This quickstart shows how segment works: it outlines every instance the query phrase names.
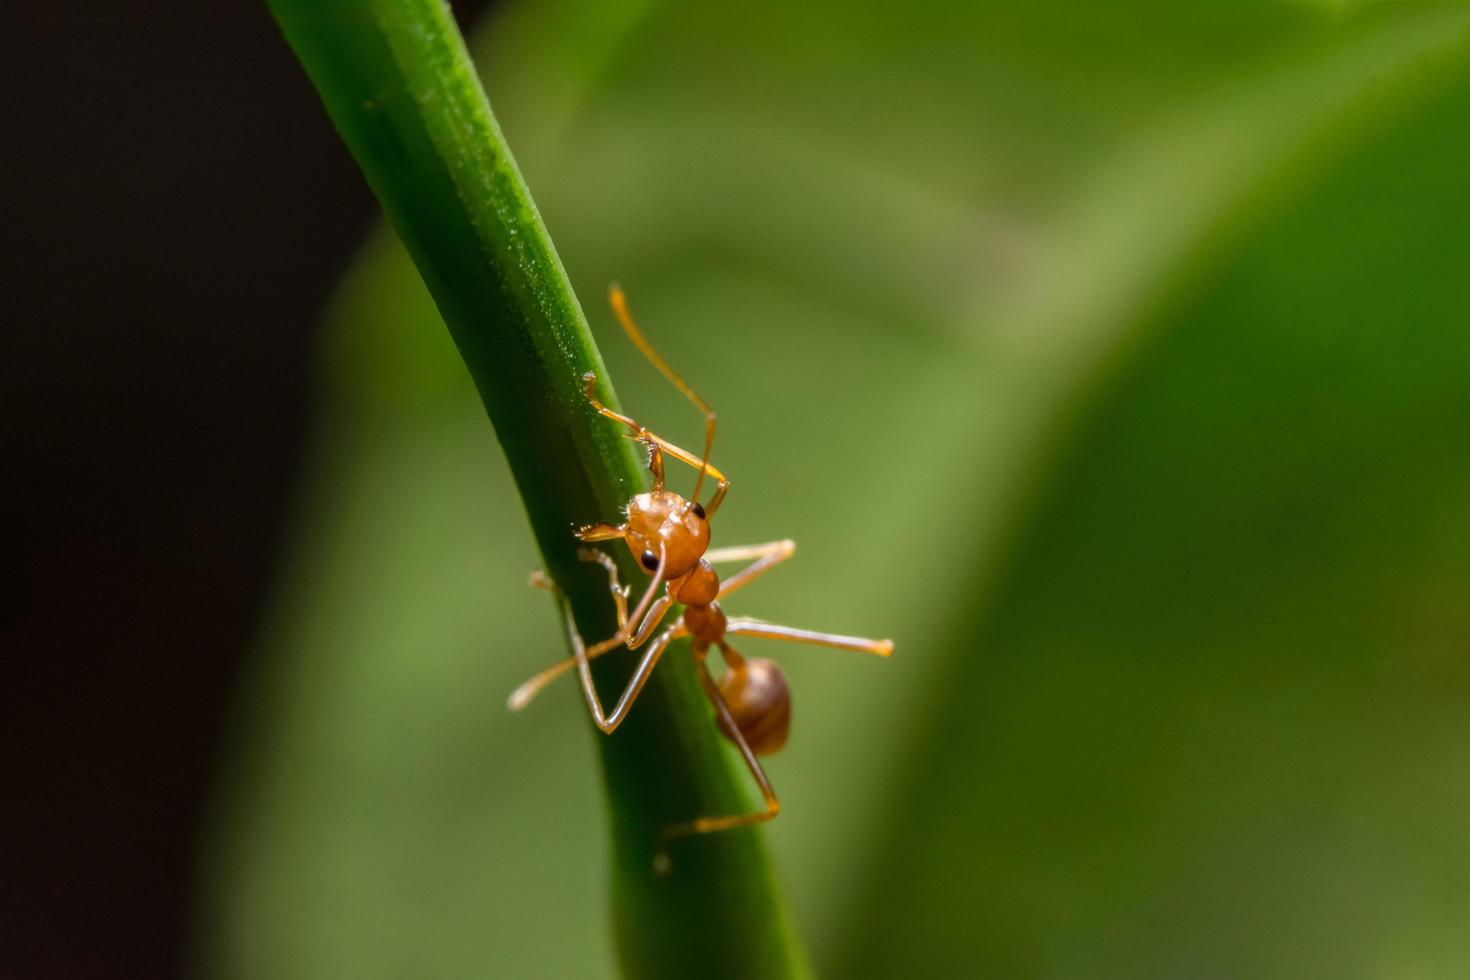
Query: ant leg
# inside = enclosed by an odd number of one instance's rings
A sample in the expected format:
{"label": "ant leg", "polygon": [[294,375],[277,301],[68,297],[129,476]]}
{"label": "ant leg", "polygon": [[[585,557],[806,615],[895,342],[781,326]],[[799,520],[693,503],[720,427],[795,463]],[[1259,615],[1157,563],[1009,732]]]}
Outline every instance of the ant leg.
{"label": "ant leg", "polygon": [[578,551],[579,559],[586,562],[595,562],[603,565],[608,574],[610,591],[613,598],[617,614],[618,627],[620,632],[626,629],[628,618],[627,601],[628,589],[621,586],[616,565],[610,555],[597,549],[583,548]]}
{"label": "ant leg", "polygon": [[671,596],[664,595],[654,602],[635,632],[630,635],[625,628],[619,630],[612,636],[589,647],[588,654],[591,659],[620,646],[624,646],[633,651],[642,646],[661,622],[674,602]]}
{"label": "ant leg", "polygon": [[[507,708],[512,711],[520,711],[545,687],[552,681],[575,665],[575,658],[569,657],[544,669],[517,687],[507,698]],[[532,587],[540,589],[551,594],[564,604],[565,600],[561,591],[554,581],[542,570],[532,570],[528,583]],[[574,643],[581,642],[579,633]],[[614,587],[615,597],[619,591]]]}
{"label": "ant leg", "polygon": [[[569,657],[541,671],[517,687],[507,698],[507,708],[512,711],[520,711],[545,687],[557,677],[569,670],[575,663],[575,659]],[[537,569],[530,574],[528,585],[548,592],[564,603],[564,597],[556,583],[543,570]],[[579,634],[576,642],[580,642]]]}
{"label": "ant leg", "polygon": [[879,640],[818,632],[772,624],[752,619],[737,618],[728,620],[726,632],[730,634],[767,638],[871,653],[885,657],[891,656],[894,646],[893,641],[886,639]]}
{"label": "ant leg", "polygon": [[621,539],[625,537],[625,526],[616,526],[605,523],[597,523],[578,528],[574,533],[578,540],[586,542],[595,542]]}
{"label": "ant leg", "polygon": [[[569,656],[539,672],[516,688],[507,698],[507,708],[512,711],[521,711],[543,689],[557,678],[571,670],[577,663],[575,656]],[[615,650],[615,646],[595,652],[588,651],[587,655],[589,660]]]}
{"label": "ant leg", "polygon": [[754,558],[754,562],[722,582],[718,597],[723,598],[746,585],[775,566],[789,559],[794,553],[796,546],[794,541],[787,539],[758,545],[742,546],[708,550],[705,555],[705,560],[714,563],[728,561],[741,561]]}
{"label": "ant leg", "polygon": [[[636,649],[644,644],[647,638],[660,623],[673,600],[665,596],[650,611],[638,633],[625,641],[623,629],[609,639],[585,648],[585,653],[588,660],[596,659],[625,645],[630,649]],[[513,711],[520,711],[545,687],[578,664],[576,656],[571,655],[540,671],[515,689],[507,699],[507,707]],[[582,642],[579,634],[577,642]]]}
{"label": "ant leg", "polygon": [[714,817],[700,817],[688,822],[667,826],[663,832],[665,839],[714,832],[771,820],[779,813],[780,803],[763,768],[738,727],[718,686],[709,673],[706,664],[706,651],[695,653],[699,681],[707,697],[712,703],[725,731],[730,734],[761,791],[765,805],[764,810],[743,814]]}
{"label": "ant leg", "polygon": [[[594,549],[583,549],[578,553],[581,560],[598,562],[607,569],[618,618],[618,631],[611,637],[588,648],[569,620],[568,626],[573,648],[582,647],[588,660],[594,659],[625,645],[630,649],[636,649],[644,644],[674,603],[668,595],[659,598],[645,613],[643,601],[630,619],[635,621],[642,617],[642,621],[632,636],[628,634],[629,617],[626,605],[627,592],[619,583],[616,566],[610,556]],[[517,687],[506,700],[511,711],[520,711],[546,686],[576,665],[578,659],[573,654],[547,667]],[[561,598],[561,592],[544,573],[537,571],[532,573],[531,584]],[[649,590],[649,595],[658,588],[660,572]]]}
{"label": "ant leg", "polygon": [[[594,549],[581,549],[578,556],[581,560],[602,564],[608,574],[610,587],[617,611],[618,629],[614,636],[589,648],[589,657],[595,657],[625,643],[631,651],[644,644],[663,618],[674,601],[669,595],[661,596],[648,607],[648,597],[656,591],[662,574],[661,568],[630,618],[626,604],[627,590],[621,586],[616,565],[612,558],[604,552]],[[630,637],[629,632],[630,622],[639,622]]]}
{"label": "ant leg", "polygon": [[648,431],[642,426],[630,417],[614,411],[602,403],[596,394],[597,378],[595,372],[588,371],[583,374],[584,392],[585,396],[595,410],[603,416],[623,424],[632,430],[635,436],[640,438]]}
{"label": "ant leg", "polygon": [[564,605],[568,631],[585,698],[596,725],[606,734],[611,734],[622,722],[647,681],[663,652],[672,641],[688,634],[681,623],[667,629],[649,646],[611,714],[605,714],[591,676],[589,651],[585,649],[571,617],[570,607]]}
{"label": "ant leg", "polygon": [[636,649],[644,644],[655,628],[660,625],[668,611],[674,603],[672,596],[664,595],[654,602],[648,613],[632,637],[627,640],[628,649]]}
{"label": "ant leg", "polygon": [[[630,649],[636,649],[644,644],[647,638],[660,623],[672,600],[666,597],[653,607],[637,635],[625,641],[623,630],[606,640],[584,648],[588,661],[595,659],[626,645]],[[507,705],[510,711],[520,711],[544,688],[577,665],[577,657],[573,654],[545,668],[516,688],[507,699]],[[579,633],[574,644],[582,642]]]}
{"label": "ant leg", "polygon": [[620,423],[632,430],[631,437],[644,443],[649,451],[648,465],[653,477],[653,490],[663,490],[665,483],[665,474],[661,443],[664,442],[632,418],[612,410],[602,403],[596,395],[597,376],[592,372],[586,372],[582,377],[584,384],[584,395],[595,410],[605,417]]}
{"label": "ant leg", "polygon": [[[702,479],[705,475],[713,477],[717,484],[715,492],[705,506],[706,517],[712,517],[728,491],[730,482],[723,473],[706,459],[702,459],[673,444],[651,432],[646,432],[645,440],[657,445],[665,452],[699,471]],[[698,485],[695,494],[691,499],[697,499]]]}
{"label": "ant leg", "polygon": [[[611,715],[604,712],[590,674],[590,660],[622,644],[621,638],[615,644],[598,644],[591,651],[586,647],[575,624],[570,604],[551,580],[543,574],[533,576],[533,584],[557,595],[561,605],[569,643],[573,650],[573,661],[578,668],[586,701],[596,724],[603,732],[610,734],[621,724],[668,644],[687,634],[681,622],[670,628],[658,637],[645,653]],[[510,710],[520,710],[547,683],[567,669],[560,663],[543,671],[514,691],[507,701]],[[662,576],[662,563],[655,577],[655,586]]]}
{"label": "ant leg", "polygon": [[[604,552],[589,548],[579,550],[578,555],[581,560],[601,564],[608,573],[610,588],[618,614],[618,635],[627,636],[630,619],[626,605],[628,590],[621,586],[616,565],[612,558]],[[673,598],[666,595],[655,601],[626,643],[630,649],[636,649],[646,641],[673,603]],[[589,655],[594,657],[603,651],[592,652],[610,641],[604,641],[589,650]],[[640,612],[636,611],[630,620],[637,620]],[[612,642],[609,649],[620,644]],[[639,611],[644,608],[640,601]]]}
{"label": "ant leg", "polygon": [[[601,403],[596,396],[597,377],[593,372],[587,372],[583,376],[586,397],[597,412],[632,429],[635,437],[649,445],[652,458],[660,449],[699,471],[700,482],[707,475],[717,480],[717,488],[709,503],[705,507],[707,516],[713,514],[722,501],[729,488],[729,481],[720,470],[709,462],[707,453],[702,459],[662,438],[638,423],[632,418],[613,411]],[[713,439],[713,416],[711,412],[707,429],[707,443]],[[655,472],[656,476],[663,471],[661,457]],[[697,499],[701,484],[697,482],[693,499]],[[650,468],[654,468],[654,461],[651,457]]]}
{"label": "ant leg", "polygon": [[656,492],[665,489],[665,474],[663,454],[660,448],[656,443],[643,440],[649,451],[648,465],[652,478],[651,490]]}
{"label": "ant leg", "polygon": [[762,558],[775,552],[785,552],[782,559],[789,557],[796,547],[795,542],[789,539],[751,545],[732,546],[709,549],[704,556],[709,562],[716,563]]}
{"label": "ant leg", "polygon": [[[615,567],[610,556],[592,549],[584,549],[578,552],[582,560],[600,562],[607,568],[612,580],[612,589],[618,609],[619,627],[616,635],[593,648],[592,657],[600,654],[604,645],[611,647],[621,645],[627,638],[627,626],[630,621],[639,623],[636,633],[640,638],[637,645],[641,645],[672,604],[672,600],[655,602],[652,611],[649,606],[664,579],[664,557],[661,553],[659,565],[651,582],[630,617],[626,611],[626,596],[618,584]],[[623,529],[603,524],[590,526],[577,531],[580,540],[607,540],[623,537]],[[651,625],[645,616],[653,618]]]}
{"label": "ant leg", "polygon": [[673,600],[663,601],[666,597],[661,597],[659,602],[653,603],[653,610],[648,607],[664,581],[666,558],[661,546],[659,560],[650,584],[632,613],[621,625],[615,636],[598,644],[594,648],[600,648],[606,645],[616,646],[621,645],[629,639],[626,629],[626,622],[639,622],[637,633],[646,637],[646,633],[654,627],[647,625],[646,617],[651,617],[656,613],[655,623],[665,614]]}
{"label": "ant leg", "polygon": [[[618,284],[614,283],[609,286],[609,301],[620,324],[633,343],[664,376],[704,414],[706,431],[703,452],[698,464],[699,474],[691,499],[697,500],[705,477],[709,470],[708,464],[716,429],[716,415],[709,405],[693,391],[656,351],[637,326],[628,308],[624,292]],[[714,511],[724,491],[718,490],[707,511]]]}

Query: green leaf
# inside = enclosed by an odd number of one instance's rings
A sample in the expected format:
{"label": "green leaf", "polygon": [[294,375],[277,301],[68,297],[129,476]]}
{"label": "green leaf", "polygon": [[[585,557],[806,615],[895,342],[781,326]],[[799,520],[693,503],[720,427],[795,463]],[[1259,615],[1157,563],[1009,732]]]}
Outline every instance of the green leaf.
{"label": "green leaf", "polygon": [[[622,430],[596,415],[582,392],[584,372],[598,375],[604,400],[612,400],[606,374],[563,270],[490,109],[448,8],[436,0],[271,0],[272,9],[410,255],[453,337],[495,428],[547,568],[566,593],[584,635],[603,637],[614,631],[604,571],[577,561],[575,527],[613,517],[645,482]],[[664,845],[662,829],[700,816],[740,812],[748,806],[725,756],[689,661],[675,647],[615,739],[600,740],[613,834],[613,917],[624,967],[630,975],[685,977],[714,963],[736,975],[800,976],[806,971],[754,827]],[[719,906],[730,929],[704,930],[699,910]],[[604,699],[620,688],[611,665],[599,664]],[[635,581],[636,564],[620,552],[625,580]],[[497,635],[493,625],[480,634],[487,651]],[[502,509],[500,520],[520,520]]]}
{"label": "green leaf", "polygon": [[[1318,180],[1273,200],[1269,217],[1213,257],[1139,326],[1149,337],[1085,399],[998,569],[987,602],[955,623],[948,648],[959,652],[932,693],[890,808],[866,907],[853,921],[838,972],[1165,977],[1212,975],[1275,977],[1457,976],[1470,968],[1462,924],[1469,913],[1465,768],[1470,761],[1470,605],[1470,280],[1464,274],[1470,203],[1470,71],[1440,72],[1404,62],[1414,99],[1395,119],[1314,162]],[[1405,78],[1378,77],[1369,91],[1379,101]]]}
{"label": "green leaf", "polygon": [[[1466,363],[1444,333],[1426,334],[1418,368],[1378,378],[1348,354],[1376,293],[1416,324],[1465,322],[1446,264],[1464,250],[1458,197],[1410,164],[1463,166],[1446,108],[1438,143],[1415,120],[1464,64],[1466,12],[1455,5],[1157,4],[685,5],[505,4],[485,36],[489,88],[574,282],[622,280],[652,337],[722,414],[718,461],[735,479],[718,542],[798,538],[797,559],[739,597],[731,610],[796,625],[897,638],[892,662],[777,648],[796,697],[793,740],[769,767],[785,807],[768,836],[814,958],[830,975],[1095,973],[1311,975],[1334,921],[1369,927],[1378,975],[1464,961],[1454,863],[1411,895],[1412,869],[1462,849],[1450,827],[1456,674],[1437,692],[1420,683],[1350,726],[1365,685],[1314,699],[1340,663],[1308,642],[1346,642],[1311,547],[1335,540],[1337,567],[1429,568],[1405,515],[1423,498],[1378,477],[1354,499],[1338,488],[1393,461],[1378,454],[1455,411],[1444,379]],[[577,694],[569,684],[518,718],[499,712],[502,694],[558,652],[556,630],[520,583],[537,558],[483,424],[411,265],[380,239],[342,287],[327,349],[333,410],[275,630],[249,766],[224,813],[215,908],[218,961],[246,974],[606,975],[604,852]],[[1276,492],[1305,513],[1362,513],[1380,491],[1381,540],[1276,537],[1255,526],[1265,470],[1220,500],[1253,438],[1282,457]],[[633,413],[679,441],[698,440],[698,418],[623,345],[606,355]],[[1316,596],[1299,623],[1239,607],[1241,568]],[[1260,820],[1324,760],[1343,783],[1278,838]],[[1387,754],[1408,743],[1374,740],[1422,710],[1415,748],[1439,718],[1444,744],[1390,773]],[[1376,860],[1390,898],[1322,902],[1323,892]],[[1428,787],[1432,812],[1381,804],[1361,824],[1384,837],[1348,836],[1330,821]],[[1381,435],[1331,482],[1312,469],[1365,425]],[[1324,399],[1311,429],[1291,430],[1281,399],[1298,380]],[[1284,754],[1273,784],[1250,754],[1344,734],[1336,752]],[[1223,677],[1228,691],[1214,720],[1172,723]],[[1426,455],[1419,484],[1460,479],[1443,446]],[[1447,582],[1467,551],[1451,518],[1439,546]],[[1337,593],[1361,622],[1383,624],[1362,585]],[[1165,592],[1123,603],[1114,566]],[[1442,371],[1432,403],[1406,397],[1428,360]],[[1150,851],[1159,814],[1178,819],[1165,855]],[[1196,618],[1221,631],[1178,653]],[[1322,388],[1317,362],[1346,371],[1342,386]],[[707,905],[700,928],[726,930],[720,907]],[[1399,363],[1381,335],[1367,347],[1385,364]],[[1316,277],[1359,285],[1340,299]],[[1425,628],[1459,638],[1445,612]],[[1165,383],[1213,393],[1193,403]],[[1381,199],[1378,224],[1352,222]],[[1357,188],[1307,204],[1342,180]],[[1230,344],[1241,317],[1262,321]],[[1303,331],[1328,352],[1302,354]]]}

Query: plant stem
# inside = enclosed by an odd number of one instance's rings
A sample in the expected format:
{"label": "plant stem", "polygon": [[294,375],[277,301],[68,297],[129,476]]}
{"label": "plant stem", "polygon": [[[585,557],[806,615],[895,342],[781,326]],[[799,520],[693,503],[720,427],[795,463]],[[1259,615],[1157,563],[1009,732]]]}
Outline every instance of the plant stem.
{"label": "plant stem", "polygon": [[[442,0],[267,0],[270,7],[428,287],[477,386],[515,478],[547,569],[568,594],[584,636],[606,637],[615,626],[603,571],[576,560],[575,525],[616,518],[628,497],[647,484],[631,446],[617,427],[592,412],[583,395],[580,377],[591,370],[601,379],[604,402],[617,404],[579,304],[493,115],[449,10]],[[677,645],[667,653],[624,726],[613,737],[598,736],[612,817],[614,926],[624,970],[630,976],[804,976],[807,969],[755,829],[684,839],[670,849],[671,867],[662,877],[653,868],[661,827],[699,815],[738,812],[748,805],[699,689],[685,648]],[[609,656],[597,672],[605,698],[615,690],[628,662]],[[616,553],[626,582],[644,577],[620,547]],[[485,692],[487,711],[499,708],[502,692]]]}

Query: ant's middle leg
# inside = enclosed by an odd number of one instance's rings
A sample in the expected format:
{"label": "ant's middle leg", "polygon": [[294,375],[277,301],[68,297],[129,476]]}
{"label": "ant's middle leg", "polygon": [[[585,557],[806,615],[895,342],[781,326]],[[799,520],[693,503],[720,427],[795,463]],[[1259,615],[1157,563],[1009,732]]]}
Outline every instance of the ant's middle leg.
{"label": "ant's middle leg", "polygon": [[[620,584],[616,565],[612,558],[604,552],[594,549],[580,549],[579,556],[580,560],[602,564],[608,574],[610,589],[614,598],[618,619],[618,629],[614,636],[588,648],[588,657],[595,657],[606,651],[625,644],[631,649],[636,649],[644,644],[662,620],[673,603],[673,599],[665,593],[650,605],[650,600],[657,592],[663,580],[663,566],[661,562],[648,589],[630,616],[626,607],[627,589]],[[629,624],[636,624],[630,635]]]}
{"label": "ant's middle leg", "polygon": [[[633,703],[641,692],[663,652],[672,641],[688,634],[680,622],[663,633],[649,646],[613,711],[609,714],[604,711],[591,676],[590,661],[596,655],[585,646],[574,620],[570,603],[550,579],[541,575],[533,577],[533,584],[552,592],[557,596],[562,609],[567,636],[580,677],[585,698],[595,723],[604,733],[611,734],[625,719]],[[511,710],[518,710],[549,680],[561,672],[560,665],[556,665],[525,684],[510,696],[508,703]]]}
{"label": "ant's middle leg", "polygon": [[[507,708],[512,711],[521,711],[543,689],[558,677],[570,670],[576,663],[575,656],[569,656],[544,669],[517,687],[507,698]],[[566,599],[558,586],[546,573],[538,569],[532,572],[528,584],[551,594],[565,607]],[[574,647],[584,645],[581,636],[569,618],[567,624],[569,640]],[[625,602],[618,602],[620,622],[626,619]],[[610,648],[594,653],[588,653],[589,659],[610,652]],[[619,591],[614,583],[615,602],[619,597]]]}
{"label": "ant's middle leg", "polygon": [[590,672],[590,651],[584,647],[572,621],[570,607],[566,605],[565,614],[571,643],[585,698],[596,725],[606,734],[611,734],[622,723],[647,681],[662,654],[671,642],[688,634],[681,622],[664,631],[649,646],[612,712],[608,715],[603,708]]}
{"label": "ant's middle leg", "polygon": [[[587,647],[573,624],[568,620],[569,640],[574,649],[582,648],[588,660],[595,659],[625,645],[630,649],[636,649],[644,644],[663,619],[673,602],[672,598],[666,595],[661,597],[645,612],[646,600],[661,585],[661,567],[644,599],[630,617],[626,606],[627,592],[619,581],[615,563],[606,553],[593,549],[582,549],[578,556],[585,561],[594,561],[603,565],[609,576],[609,587],[614,600],[618,621],[618,630],[612,637]],[[578,664],[574,653],[545,668],[516,688],[507,699],[509,710],[520,711],[545,687]],[[541,571],[532,572],[530,584],[550,592],[565,601],[555,583]],[[641,616],[642,621],[631,637],[628,632],[629,621],[638,621]]]}
{"label": "ant's middle leg", "polygon": [[888,639],[873,639],[820,632],[788,627],[747,618],[732,618],[727,621],[726,632],[730,634],[758,637],[865,652],[885,657],[891,656],[894,648],[893,641]]}
{"label": "ant's middle leg", "polygon": [[[665,839],[698,834],[711,833],[770,820],[779,813],[780,803],[764,770],[738,726],[718,685],[710,675],[706,663],[707,650],[695,651],[698,678],[707,697],[714,707],[723,729],[734,741],[747,767],[760,788],[765,806],[763,810],[742,814],[697,818],[691,821],[666,827],[663,832]],[[739,656],[731,649],[725,656]]]}

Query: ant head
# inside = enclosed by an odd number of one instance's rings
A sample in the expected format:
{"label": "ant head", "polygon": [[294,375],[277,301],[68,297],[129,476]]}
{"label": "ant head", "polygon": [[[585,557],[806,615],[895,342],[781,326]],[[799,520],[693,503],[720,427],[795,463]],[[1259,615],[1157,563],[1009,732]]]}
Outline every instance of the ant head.
{"label": "ant head", "polygon": [[637,495],[628,503],[625,536],[629,549],[651,575],[658,567],[660,553],[665,557],[664,579],[669,581],[684,576],[698,564],[709,544],[709,524],[702,505],[687,500],[678,494],[667,490],[656,490]]}

